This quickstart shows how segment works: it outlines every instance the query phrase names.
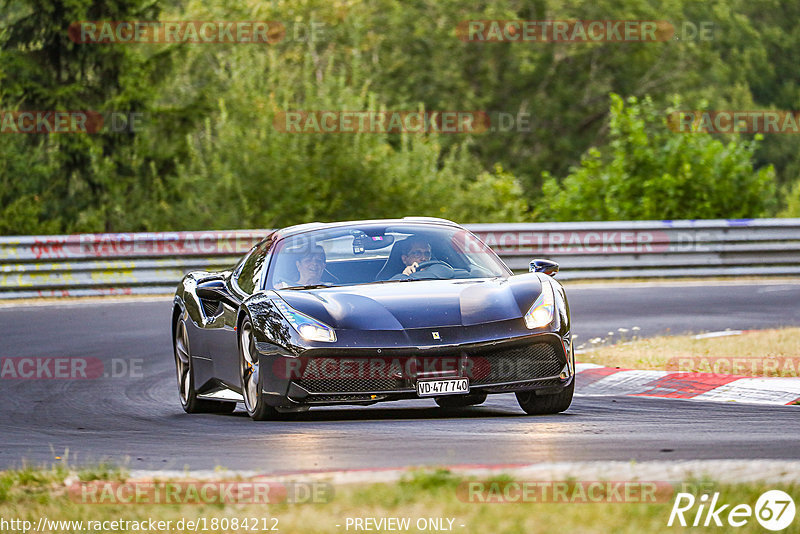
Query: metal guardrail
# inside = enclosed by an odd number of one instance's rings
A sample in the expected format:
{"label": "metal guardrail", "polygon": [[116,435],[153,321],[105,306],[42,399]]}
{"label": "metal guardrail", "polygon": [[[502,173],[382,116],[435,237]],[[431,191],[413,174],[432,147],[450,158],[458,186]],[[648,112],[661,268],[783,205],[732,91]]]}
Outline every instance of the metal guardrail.
{"label": "metal guardrail", "polygon": [[[560,279],[646,278],[701,276],[771,275],[800,275],[800,219],[755,219],[751,220],[722,220],[485,224],[466,225],[501,256],[511,268],[517,271],[527,270],[529,261],[536,256],[552,259],[561,264]],[[217,270],[229,267],[269,230],[241,230],[236,231],[182,232],[0,237],[0,299],[39,297],[171,293],[185,272],[198,269]]]}
{"label": "metal guardrail", "polygon": [[221,270],[229,267],[269,231],[266,230],[180,232],[113,234],[87,234],[63,236],[29,236],[0,238],[0,299],[14,298],[172,293],[184,274],[191,270]]}
{"label": "metal guardrail", "polygon": [[468,226],[497,252],[513,270],[527,269],[530,258],[536,256],[551,259],[560,263],[561,271],[558,276],[563,279],[642,278],[755,275],[800,275],[800,219],[735,219],[725,220],[628,221],[486,225],[478,224]]}

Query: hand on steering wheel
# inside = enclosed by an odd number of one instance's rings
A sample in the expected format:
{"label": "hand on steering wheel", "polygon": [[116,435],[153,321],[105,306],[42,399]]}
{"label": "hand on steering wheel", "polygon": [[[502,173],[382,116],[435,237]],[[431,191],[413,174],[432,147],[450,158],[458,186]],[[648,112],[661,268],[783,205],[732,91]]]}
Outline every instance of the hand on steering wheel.
{"label": "hand on steering wheel", "polygon": [[418,262],[414,262],[410,265],[406,266],[404,270],[403,269],[402,274],[408,276],[413,273],[416,272],[419,267],[419,263]]}
{"label": "hand on steering wheel", "polygon": [[418,262],[420,263],[415,262],[405,268],[402,274],[410,277],[415,273],[417,273],[432,266],[440,265],[444,270],[433,277],[436,278],[447,278],[452,277],[453,268],[446,262],[439,260],[428,260],[430,261]]}

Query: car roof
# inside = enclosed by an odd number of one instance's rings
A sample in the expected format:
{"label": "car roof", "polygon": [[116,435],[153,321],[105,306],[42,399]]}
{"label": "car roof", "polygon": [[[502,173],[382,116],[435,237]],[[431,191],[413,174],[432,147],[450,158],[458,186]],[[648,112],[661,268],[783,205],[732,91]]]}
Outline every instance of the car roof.
{"label": "car roof", "polygon": [[427,224],[460,228],[462,227],[454,222],[443,218],[427,217],[405,217],[401,219],[385,219],[363,220],[344,221],[327,223],[313,222],[290,226],[276,231],[273,236],[277,239],[281,239],[285,237],[320,229],[347,227],[353,225],[376,224],[397,224],[401,223],[418,224]]}

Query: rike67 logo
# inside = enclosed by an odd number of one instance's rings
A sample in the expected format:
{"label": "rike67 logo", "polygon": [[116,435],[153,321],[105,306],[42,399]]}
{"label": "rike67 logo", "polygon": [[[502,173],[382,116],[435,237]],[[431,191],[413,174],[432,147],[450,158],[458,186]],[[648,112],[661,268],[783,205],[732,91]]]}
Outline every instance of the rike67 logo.
{"label": "rike67 logo", "polygon": [[781,531],[790,526],[794,520],[796,511],[795,504],[791,496],[781,490],[769,490],[760,495],[753,508],[747,504],[741,504],[733,505],[720,502],[720,495],[717,491],[711,496],[704,494],[697,498],[689,493],[677,493],[667,525],[671,527],[677,522],[680,526],[707,527],[711,526],[736,528],[744,526],[754,517],[759,524],[764,528],[771,531]]}

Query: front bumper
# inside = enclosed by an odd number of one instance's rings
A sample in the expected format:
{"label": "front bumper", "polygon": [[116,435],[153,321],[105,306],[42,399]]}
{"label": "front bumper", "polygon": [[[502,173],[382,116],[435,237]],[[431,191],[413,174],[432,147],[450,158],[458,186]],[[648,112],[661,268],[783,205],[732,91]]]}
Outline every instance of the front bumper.
{"label": "front bumper", "polygon": [[282,407],[308,405],[353,404],[366,405],[381,401],[419,398],[416,393],[417,379],[463,377],[470,378],[470,392],[503,393],[534,390],[541,394],[557,393],[569,386],[574,378],[574,363],[569,337],[550,332],[534,334],[511,339],[486,341],[453,346],[431,347],[395,347],[388,349],[362,349],[352,348],[342,351],[319,348],[306,350],[300,357],[276,352],[261,353],[262,369],[268,370],[264,377],[264,395],[269,404]]}

